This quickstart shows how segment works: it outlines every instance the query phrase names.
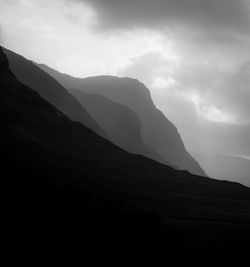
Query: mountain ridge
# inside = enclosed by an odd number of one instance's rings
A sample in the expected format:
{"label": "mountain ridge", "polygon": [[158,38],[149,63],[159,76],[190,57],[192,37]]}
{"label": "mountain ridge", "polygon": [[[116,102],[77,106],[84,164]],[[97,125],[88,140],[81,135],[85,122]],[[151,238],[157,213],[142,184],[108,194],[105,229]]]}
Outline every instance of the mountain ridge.
{"label": "mountain ridge", "polygon": [[63,74],[50,68],[43,64],[44,65],[38,65],[45,71],[46,71],[69,90],[73,88],[82,90],[89,93],[101,95],[107,97],[120,104],[125,105],[135,112],[136,112],[140,119],[141,120],[143,141],[166,161],[181,169],[185,169],[195,174],[207,176],[200,166],[191,155],[187,152],[178,130],[165,116],[161,111],[156,108],[153,102],[149,91],[144,84],[136,79],[126,77],[122,78],[106,75],[93,77],[89,77],[82,79]]}
{"label": "mountain ridge", "polygon": [[34,89],[36,91],[44,98],[73,120],[82,122],[85,125],[99,134],[105,137],[106,133],[102,130],[81,105],[67,90],[52,77],[35,65],[32,61],[28,60],[22,56],[15,53],[3,47],[3,50],[6,54],[8,59],[10,68],[16,76],[18,80]]}

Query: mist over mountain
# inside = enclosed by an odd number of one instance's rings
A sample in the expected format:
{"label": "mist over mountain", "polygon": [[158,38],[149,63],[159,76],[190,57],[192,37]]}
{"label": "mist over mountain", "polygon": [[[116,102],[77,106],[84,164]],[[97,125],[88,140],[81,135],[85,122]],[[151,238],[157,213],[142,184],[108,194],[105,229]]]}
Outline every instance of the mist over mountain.
{"label": "mist over mountain", "polygon": [[70,117],[72,120],[82,122],[86,126],[103,136],[107,134],[102,130],[81,105],[66,89],[53,78],[45,72],[36,66],[33,62],[28,60],[21,56],[5,48],[4,47],[4,51],[8,57],[10,68],[16,76],[18,80],[34,89],[37,92],[45,99],[57,108],[66,115]]}
{"label": "mist over mountain", "polygon": [[236,181],[249,187],[250,187],[250,160],[240,157],[230,155],[220,154],[211,154],[192,152],[193,155],[197,160],[208,175],[217,179],[222,179],[227,180]]}
{"label": "mist over mountain", "polygon": [[157,161],[171,165],[163,160],[160,156],[144,144],[141,135],[141,124],[139,119],[136,113],[131,110],[126,106],[117,103],[103,96],[99,95],[95,95],[82,91],[78,89],[69,90],[79,101],[86,109],[88,112],[108,135],[110,141],[131,153],[140,154],[146,156],[150,158],[157,159]]}
{"label": "mist over mountain", "polygon": [[114,101],[127,106],[137,114],[141,122],[142,136],[144,143],[160,155],[167,162],[176,166],[180,169],[185,169],[195,174],[202,175],[206,175],[199,165],[186,150],[179,134],[176,128],[164,115],[161,111],[156,108],[151,98],[149,90],[141,83],[135,79],[114,77],[110,76],[102,76],[86,78],[85,79],[75,78],[68,75],[62,74],[44,65],[39,65],[43,70],[47,72],[68,89],[76,88],[89,93],[101,95],[109,98]]}

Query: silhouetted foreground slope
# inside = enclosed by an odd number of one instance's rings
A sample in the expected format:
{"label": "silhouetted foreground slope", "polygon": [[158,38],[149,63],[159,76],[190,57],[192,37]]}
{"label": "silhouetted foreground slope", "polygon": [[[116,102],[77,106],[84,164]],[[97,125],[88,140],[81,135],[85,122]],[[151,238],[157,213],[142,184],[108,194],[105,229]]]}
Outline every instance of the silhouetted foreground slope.
{"label": "silhouetted foreground slope", "polygon": [[44,65],[39,65],[43,70],[47,72],[66,88],[71,89],[73,88],[82,90],[86,92],[104,96],[112,100],[128,107],[137,114],[141,122],[143,140],[145,144],[158,154],[166,161],[181,169],[187,170],[195,174],[206,176],[206,175],[199,165],[186,150],[179,134],[176,128],[164,115],[161,111],[156,108],[151,98],[149,90],[141,83],[135,79],[127,78],[121,78],[110,76],[104,76],[90,77],[85,79],[75,78],[65,74],[60,73]]}
{"label": "silhouetted foreground slope", "polygon": [[232,246],[247,247],[249,239],[250,207],[250,190],[240,184],[220,181],[192,175],[185,171],[178,171],[149,159],[127,153],[79,123],[73,122],[31,89],[20,83],[8,69],[7,61],[0,49],[0,88],[1,152],[4,157],[2,164],[3,179],[9,183],[5,205],[9,212],[8,217],[10,230],[8,240],[11,245],[16,244],[26,248],[23,240],[36,250],[42,248],[65,251],[72,248],[83,253],[89,250],[98,251],[102,250],[109,251],[129,249],[142,249],[162,248],[165,253],[176,248],[228,248]]}
{"label": "silhouetted foreground slope", "polygon": [[57,108],[74,121],[78,121],[82,123],[86,126],[93,130],[97,133],[105,137],[106,136],[104,132],[91,117],[87,112],[81,105],[78,100],[73,97],[64,87],[53,78],[45,72],[43,71],[32,62],[17,54],[9,50],[4,48],[4,52],[6,53],[10,66],[11,71],[15,74],[18,80],[23,83],[35,90],[42,97]]}
{"label": "silhouetted foreground slope", "polygon": [[141,126],[140,121],[136,113],[131,110],[127,107],[111,100],[103,96],[90,94],[77,89],[73,90],[72,88],[71,92],[79,101],[86,109],[88,112],[100,126],[108,135],[109,140],[120,147],[131,153],[143,155],[157,160],[168,165],[163,159],[148,147],[144,144],[141,135]]}

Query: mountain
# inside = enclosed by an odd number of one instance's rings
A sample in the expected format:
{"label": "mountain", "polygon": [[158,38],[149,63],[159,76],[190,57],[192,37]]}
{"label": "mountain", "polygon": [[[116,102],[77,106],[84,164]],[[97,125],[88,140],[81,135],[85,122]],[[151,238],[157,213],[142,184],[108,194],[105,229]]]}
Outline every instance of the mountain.
{"label": "mountain", "polygon": [[45,256],[44,248],[54,254],[58,251],[58,255],[67,254],[72,250],[81,254],[86,251],[113,253],[130,250],[152,253],[153,249],[164,252],[164,256],[171,255],[171,250],[196,252],[209,250],[224,251],[248,248],[250,237],[250,189],[239,184],[193,175],[186,171],[179,171],[142,156],[131,154],[121,149],[78,122],[74,122],[45,100],[32,89],[18,81],[8,67],[7,59],[0,48],[0,94],[1,152],[3,156],[1,162],[1,180],[4,190],[4,211],[8,214],[2,214],[6,222],[5,231],[8,235],[4,242],[7,247],[15,245],[19,249],[31,253],[39,251]]}
{"label": "mountain", "polygon": [[156,108],[151,98],[149,90],[141,83],[135,79],[127,78],[121,78],[109,76],[102,76],[86,78],[85,79],[75,78],[65,74],[60,73],[44,65],[39,65],[43,70],[47,72],[66,88],[70,89],[75,88],[90,93],[104,96],[120,104],[125,105],[135,112],[138,116],[141,122],[143,140],[145,144],[158,154],[166,161],[181,169],[187,170],[195,174],[206,176],[206,174],[195,160],[186,150],[180,135],[175,127],[164,115],[161,111]]}
{"label": "mountain", "polygon": [[[128,110],[124,105],[122,108],[120,104],[121,116],[125,116],[118,126],[118,117],[115,119],[116,121],[117,128],[110,128],[112,117],[107,118],[104,113],[108,108],[112,115],[118,114],[119,104],[110,101],[110,105],[115,109],[116,113],[111,111],[107,104],[108,99],[106,99],[106,103],[104,103],[105,109],[98,111],[97,106],[94,113],[94,106],[90,105],[90,103],[81,98],[81,102],[77,100],[78,98],[69,93],[66,89],[53,78],[39,68],[32,62],[19,55],[16,54],[10,50],[4,49],[10,64],[10,68],[19,80],[20,81],[37,91],[41,96],[73,120],[81,122],[88,127],[104,137],[108,138],[116,144],[129,151],[130,152],[141,154],[158,159],[160,161],[164,162],[159,155],[148,148],[142,142],[140,134],[140,123],[135,114]],[[102,126],[108,126],[105,130],[109,130],[109,135],[103,130]],[[101,98],[97,96],[99,106],[101,103]],[[93,105],[94,99],[91,100],[89,95],[88,99]],[[105,116],[102,119],[99,115]],[[93,116],[97,114],[98,112],[99,116]]]}
{"label": "mountain", "polygon": [[250,160],[241,157],[229,155],[221,154],[211,154],[192,152],[193,155],[197,160],[208,175],[217,179],[229,180],[236,181],[249,187],[250,187]]}
{"label": "mountain", "polygon": [[165,163],[163,159],[143,143],[141,135],[141,126],[140,121],[136,113],[131,110],[127,107],[111,100],[103,96],[90,94],[77,89],[70,91],[79,101],[86,109],[88,112],[101,127],[108,135],[110,141],[122,148],[131,153],[144,155],[150,158],[156,159],[160,162]]}
{"label": "mountain", "polygon": [[53,78],[30,61],[19,55],[5,48],[3,49],[6,54],[9,62],[10,68],[15,75],[18,79],[18,80],[27,85],[36,91],[36,92],[50,103],[56,107],[62,112],[73,120],[78,121],[82,123],[89,128],[93,130],[102,136],[106,136],[105,132],[102,130],[81,105],[66,89]]}

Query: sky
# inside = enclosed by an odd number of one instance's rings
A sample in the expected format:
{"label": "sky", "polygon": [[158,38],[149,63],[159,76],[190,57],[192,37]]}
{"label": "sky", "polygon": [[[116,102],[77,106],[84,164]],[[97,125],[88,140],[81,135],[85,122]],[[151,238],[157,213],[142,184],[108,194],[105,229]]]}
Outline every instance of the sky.
{"label": "sky", "polygon": [[242,156],[250,159],[250,0],[94,0],[0,0],[0,41],[2,45],[37,62],[46,64],[60,71],[79,77],[95,76],[105,74],[137,78],[149,88],[155,104],[177,127],[188,150],[190,151],[219,153]]}

